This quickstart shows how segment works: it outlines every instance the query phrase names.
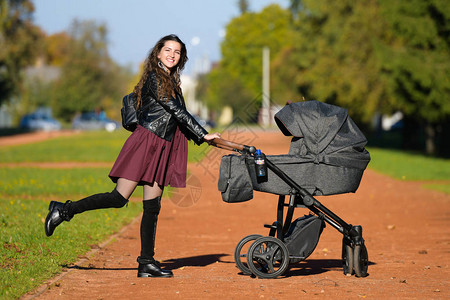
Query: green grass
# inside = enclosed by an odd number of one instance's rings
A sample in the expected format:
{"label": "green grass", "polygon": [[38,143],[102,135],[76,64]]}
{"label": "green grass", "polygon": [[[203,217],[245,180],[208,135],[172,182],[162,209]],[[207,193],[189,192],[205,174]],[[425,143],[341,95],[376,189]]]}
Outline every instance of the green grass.
{"label": "green grass", "polygon": [[41,197],[62,199],[72,196],[77,197],[92,194],[101,191],[111,191],[115,185],[108,177],[109,169],[101,168],[51,169],[46,169],[20,167],[16,168],[0,168],[0,193],[4,196],[34,197],[43,196]]}
{"label": "green grass", "polygon": [[449,182],[445,184],[423,184],[422,186],[428,189],[435,190],[448,194],[450,194],[450,182]]}
{"label": "green grass", "polygon": [[[112,190],[115,186],[107,176],[111,168],[76,168],[68,169],[27,167],[25,164],[18,167],[0,167],[0,241],[2,245],[0,249],[0,299],[15,299],[32,290],[62,271],[68,265],[72,264],[89,251],[92,245],[99,244],[132,220],[142,212],[142,203],[129,203],[127,208],[91,211],[75,216],[71,222],[65,222],[59,226],[52,237],[46,237],[44,231],[44,222],[50,200],[64,201],[69,198],[75,200],[88,195]],[[111,162],[111,167],[129,133],[124,131],[111,133],[99,131],[52,139],[37,143],[13,146],[0,147],[0,163],[29,162],[61,162],[68,161],[91,162]],[[189,161],[197,162],[207,151],[207,144],[198,147],[189,142]],[[142,196],[142,189],[138,188],[132,196]]]}
{"label": "green grass", "polygon": [[438,190],[450,194],[450,183],[445,181],[450,181],[450,160],[446,159],[430,157],[410,152],[406,152],[397,150],[391,150],[375,148],[369,148],[368,150],[371,156],[371,161],[369,164],[369,168],[389,176],[395,179],[417,181],[430,181],[430,183],[424,183],[423,186],[427,188]]}
{"label": "green grass", "polygon": [[99,131],[89,132],[56,138],[36,143],[21,145],[4,147],[0,148],[0,162],[59,162],[72,161],[113,162],[116,158],[129,133],[123,130],[110,133]]}
{"label": "green grass", "polygon": [[13,198],[9,200],[0,199],[0,232],[2,247],[0,251],[0,299],[14,299],[39,286],[46,280],[61,272],[64,267],[78,260],[79,256],[84,254],[90,250],[92,245],[96,245],[107,238],[113,233],[118,231],[140,213],[142,207],[137,203],[130,203],[127,208],[118,209],[98,210],[75,216],[70,222],[60,225],[51,238],[45,236],[43,223],[48,207],[48,199],[37,198],[26,200],[18,198]]}
{"label": "green grass", "polygon": [[[110,133],[103,131],[96,131],[61,137],[40,142],[28,144],[4,147],[0,147],[0,162],[8,163],[15,162],[114,162],[130,132],[124,130],[121,130]],[[206,143],[198,147],[193,142],[189,142],[189,160],[194,161],[207,147]]]}

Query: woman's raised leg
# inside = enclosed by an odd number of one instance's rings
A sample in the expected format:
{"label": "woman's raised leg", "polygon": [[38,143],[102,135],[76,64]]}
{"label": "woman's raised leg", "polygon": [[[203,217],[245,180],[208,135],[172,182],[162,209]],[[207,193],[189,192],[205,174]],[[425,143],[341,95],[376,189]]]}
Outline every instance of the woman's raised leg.
{"label": "woman's raised leg", "polygon": [[64,221],[70,221],[76,213],[77,214],[91,210],[109,208],[119,208],[125,206],[127,203],[129,198],[137,185],[137,182],[132,181],[122,178],[120,178],[117,183],[116,188],[111,192],[97,194],[89,196],[78,201],[73,202],[69,200],[65,203],[52,201],[49,206],[49,212],[46,218],[45,225],[45,232],[47,236],[51,236],[57,226],[61,224]]}

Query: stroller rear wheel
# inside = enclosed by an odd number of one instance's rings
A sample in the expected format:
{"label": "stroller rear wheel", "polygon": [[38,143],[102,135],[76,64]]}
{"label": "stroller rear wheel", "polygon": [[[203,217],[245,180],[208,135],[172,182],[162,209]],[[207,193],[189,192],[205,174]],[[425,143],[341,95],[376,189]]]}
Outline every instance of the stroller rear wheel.
{"label": "stroller rear wheel", "polygon": [[369,260],[368,259],[368,254],[366,246],[363,244],[359,245],[356,245],[354,249],[354,267],[355,273],[357,277],[363,277],[367,276],[368,264]]}
{"label": "stroller rear wheel", "polygon": [[285,243],[274,237],[269,236],[259,238],[251,245],[248,251],[247,260],[248,266],[252,273],[260,278],[270,279],[282,275],[288,269],[289,263],[289,253]]}
{"label": "stroller rear wheel", "polygon": [[351,275],[353,274],[354,264],[354,260],[353,249],[350,244],[346,238],[343,239],[342,248],[342,259],[344,274],[347,275]]}
{"label": "stroller rear wheel", "polygon": [[245,237],[238,243],[235,249],[234,256],[235,262],[237,267],[246,275],[251,275],[252,273],[247,264],[247,259],[246,259],[248,251],[248,248],[244,248],[245,245],[256,240],[261,237],[263,236],[258,234],[253,234]]}

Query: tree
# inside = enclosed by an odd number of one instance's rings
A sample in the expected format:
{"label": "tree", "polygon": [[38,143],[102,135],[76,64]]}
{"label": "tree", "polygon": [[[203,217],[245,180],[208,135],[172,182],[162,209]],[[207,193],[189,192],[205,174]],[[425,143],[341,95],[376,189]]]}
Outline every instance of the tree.
{"label": "tree", "polygon": [[[426,152],[433,155],[437,150],[435,144],[436,130],[450,119],[450,63],[450,2],[443,0],[415,0],[406,2],[385,0],[380,2],[380,13],[383,17],[390,34],[389,39],[380,40],[381,58],[381,75],[388,79],[390,92],[393,96],[391,104],[394,109],[402,111],[405,116],[405,121],[420,124],[425,127],[426,143]],[[408,138],[406,142],[417,140],[417,136],[410,136],[408,131],[404,133]]]}
{"label": "tree", "polygon": [[249,8],[248,0],[238,0],[238,6],[241,14],[243,14],[247,12],[248,12]]}
{"label": "tree", "polygon": [[254,116],[250,113],[242,109],[245,107],[251,105],[253,97],[250,92],[245,89],[240,81],[229,74],[219,66],[213,69],[209,74],[199,77],[199,83],[196,90],[197,97],[202,101],[207,104],[208,107],[213,110],[218,111],[225,106],[231,107],[237,114],[234,118],[244,122],[248,121]]}
{"label": "tree", "polygon": [[[303,0],[299,7],[299,1],[291,1],[293,8],[301,7],[297,16],[293,17],[298,33],[298,40],[285,60],[287,63],[280,62],[280,69],[291,69],[290,73],[294,75],[297,68],[299,76],[293,77],[299,90],[307,93],[307,98],[316,98],[348,108],[352,117],[367,123],[371,120],[375,112],[390,113],[400,110],[405,116],[405,120],[412,120],[418,124],[425,122],[433,125],[427,131],[434,136],[432,128],[450,118],[449,89],[449,21],[450,5],[444,0],[413,1],[403,2],[399,1],[377,0],[358,2],[347,0],[338,1],[324,0],[319,1]],[[428,152],[434,152],[433,147],[429,146]],[[433,144],[429,138],[429,145]]]}
{"label": "tree", "polygon": [[48,65],[57,66],[62,66],[65,62],[68,57],[71,43],[72,43],[71,38],[66,32],[61,32],[59,33],[53,34],[45,38],[45,52],[43,53],[45,60]]}
{"label": "tree", "polygon": [[292,33],[289,20],[289,12],[277,5],[270,5],[258,13],[247,13],[233,19],[226,27],[226,36],[221,46],[222,55],[221,66],[219,70],[230,76],[229,80],[239,81],[244,89],[253,95],[252,99],[261,94],[262,88],[262,49],[266,46],[270,48],[272,59],[283,47],[292,45]]}
{"label": "tree", "polygon": [[41,48],[41,32],[39,28],[32,24],[32,14],[34,10],[34,6],[30,0],[0,0],[0,100],[0,104],[19,93],[21,86],[23,68],[33,63]]}
{"label": "tree", "polygon": [[294,49],[290,51],[292,58],[287,58],[285,64],[281,63],[278,69],[282,72],[285,67],[298,70],[298,75],[295,77],[299,92],[306,93],[307,100],[313,98],[346,107],[352,116],[361,121],[369,122],[375,112],[379,111],[388,98],[386,83],[378,77],[379,68],[377,64],[376,45],[376,37],[382,32],[383,28],[379,21],[374,8],[376,1],[355,2],[350,0],[336,1],[323,1],[317,2],[308,0],[301,2],[304,8],[296,19],[296,23],[298,35]]}
{"label": "tree", "polygon": [[[222,60],[212,72],[200,79],[200,83],[197,87],[197,97],[203,101],[212,109],[220,109],[225,106],[231,106],[237,119],[244,122],[249,121],[255,121],[262,99],[262,51],[265,46],[269,47],[273,57],[285,46],[292,45],[292,32],[289,18],[291,13],[277,5],[271,5],[256,13],[247,12],[235,18],[227,25],[225,38],[221,45],[222,55]],[[280,99],[279,103],[285,103],[286,99]]]}
{"label": "tree", "polygon": [[119,99],[125,94],[129,78],[127,73],[114,63],[109,56],[107,49],[107,31],[106,26],[97,24],[92,21],[86,21],[80,22],[75,19],[69,32],[70,37],[67,58],[63,60],[61,68],[62,72],[61,78],[55,83],[55,87],[52,106],[57,116],[63,118],[68,121],[78,112],[89,111],[96,109],[103,109],[118,112],[120,104]]}

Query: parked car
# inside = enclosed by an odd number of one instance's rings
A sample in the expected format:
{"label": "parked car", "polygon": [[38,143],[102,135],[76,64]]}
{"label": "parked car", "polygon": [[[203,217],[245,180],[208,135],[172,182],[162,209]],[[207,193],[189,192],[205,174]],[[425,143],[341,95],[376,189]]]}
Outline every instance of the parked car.
{"label": "parked car", "polygon": [[85,112],[76,117],[73,121],[72,125],[73,129],[86,130],[107,130],[109,133],[120,128],[120,124],[117,122],[106,117],[104,113],[89,112]]}
{"label": "parked car", "polygon": [[20,127],[24,129],[32,130],[53,131],[61,129],[61,123],[52,117],[51,110],[48,108],[39,108],[34,112],[23,116],[20,122]]}

